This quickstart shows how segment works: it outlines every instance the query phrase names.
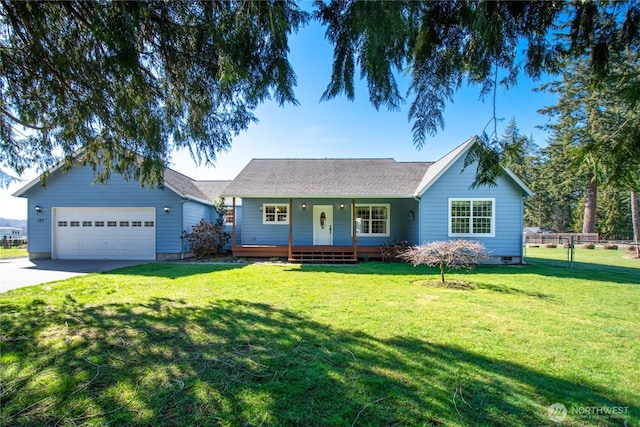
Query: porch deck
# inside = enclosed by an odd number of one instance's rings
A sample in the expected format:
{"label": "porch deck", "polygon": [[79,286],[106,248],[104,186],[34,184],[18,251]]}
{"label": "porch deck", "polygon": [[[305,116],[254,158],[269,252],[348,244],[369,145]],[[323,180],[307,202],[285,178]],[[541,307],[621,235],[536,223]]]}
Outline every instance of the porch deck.
{"label": "porch deck", "polygon": [[355,263],[360,258],[367,257],[373,259],[381,259],[381,248],[377,246],[358,246],[355,254],[352,246],[292,246],[291,256],[289,256],[289,248],[285,245],[237,245],[232,248],[233,257],[263,258],[278,257],[287,258],[289,262],[300,263]]}

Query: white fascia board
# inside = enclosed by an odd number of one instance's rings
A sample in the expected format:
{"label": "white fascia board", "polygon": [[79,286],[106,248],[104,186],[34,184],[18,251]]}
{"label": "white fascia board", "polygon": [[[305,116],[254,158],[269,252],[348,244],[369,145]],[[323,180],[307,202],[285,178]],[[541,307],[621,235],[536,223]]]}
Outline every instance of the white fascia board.
{"label": "white fascia board", "polygon": [[400,195],[376,194],[364,195],[342,194],[268,194],[225,194],[225,197],[255,198],[279,198],[283,199],[290,198],[302,199],[300,198],[317,199],[328,199],[332,198],[339,199],[354,199],[352,198],[360,199],[367,198],[365,199],[375,198],[402,199],[413,198],[413,194]]}
{"label": "white fascia board", "polygon": [[521,187],[528,197],[530,197],[534,194],[532,190],[519,178],[507,167],[504,166],[502,167],[504,171],[517,185]]}
{"label": "white fascia board", "polygon": [[[26,197],[26,193],[32,188],[40,182],[40,178],[44,172],[37,175],[38,176],[12,194],[13,197]],[[51,175],[59,169],[63,167],[64,163],[64,160],[60,160],[55,166],[53,166],[46,171]],[[74,157],[74,162],[77,155],[77,153]]]}
{"label": "white fascia board", "polygon": [[202,199],[198,197],[183,193],[176,189],[176,188],[165,182],[163,185],[167,188],[175,193],[181,197],[188,200],[195,201],[209,206],[213,206],[216,204],[209,201]]}
{"label": "white fascia board", "polygon": [[[419,199],[445,172],[467,152],[472,145],[478,141],[478,138],[474,136],[444,156],[426,170],[425,176],[415,192],[412,196]],[[431,177],[429,171],[437,171]],[[437,163],[442,162],[441,165]]]}

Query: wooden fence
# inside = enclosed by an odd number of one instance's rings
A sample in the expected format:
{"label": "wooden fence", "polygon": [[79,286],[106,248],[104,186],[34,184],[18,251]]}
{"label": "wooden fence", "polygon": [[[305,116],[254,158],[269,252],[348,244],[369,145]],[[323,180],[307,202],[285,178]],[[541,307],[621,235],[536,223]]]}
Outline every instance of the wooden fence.
{"label": "wooden fence", "polygon": [[599,233],[528,233],[523,235],[525,244],[538,244],[553,243],[560,244],[569,242],[572,237],[574,244],[591,243],[597,243],[599,240]]}

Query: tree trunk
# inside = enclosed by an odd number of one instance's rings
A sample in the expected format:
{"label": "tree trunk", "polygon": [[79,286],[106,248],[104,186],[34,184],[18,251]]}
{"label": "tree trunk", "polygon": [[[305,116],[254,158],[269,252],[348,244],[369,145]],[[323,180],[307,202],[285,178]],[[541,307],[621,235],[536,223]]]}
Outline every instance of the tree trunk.
{"label": "tree trunk", "polygon": [[637,244],[640,240],[640,207],[638,203],[637,195],[635,191],[631,191],[630,202],[631,200],[632,224],[633,222],[634,239],[636,246],[636,254],[639,259],[640,257],[640,246]]}
{"label": "tree trunk", "polygon": [[444,262],[442,262],[440,263],[440,267],[441,283],[445,284],[444,267]]}
{"label": "tree trunk", "polygon": [[588,180],[585,196],[585,206],[582,233],[596,233],[596,220],[597,198],[597,179],[595,176],[591,176]]}

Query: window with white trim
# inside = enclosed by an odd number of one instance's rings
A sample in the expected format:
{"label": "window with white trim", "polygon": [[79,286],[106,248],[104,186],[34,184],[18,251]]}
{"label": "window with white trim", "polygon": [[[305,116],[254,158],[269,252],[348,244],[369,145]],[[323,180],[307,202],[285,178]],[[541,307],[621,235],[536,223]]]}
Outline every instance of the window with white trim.
{"label": "window with white trim", "polygon": [[263,224],[289,224],[288,205],[284,204],[263,204]]}
{"label": "window with white trim", "polygon": [[356,236],[390,236],[390,204],[374,204],[368,205],[360,204],[356,204],[355,209],[356,219]]}
{"label": "window with white trim", "polygon": [[457,199],[451,198],[449,201],[449,237],[455,237],[476,236],[495,237],[495,199]]}

